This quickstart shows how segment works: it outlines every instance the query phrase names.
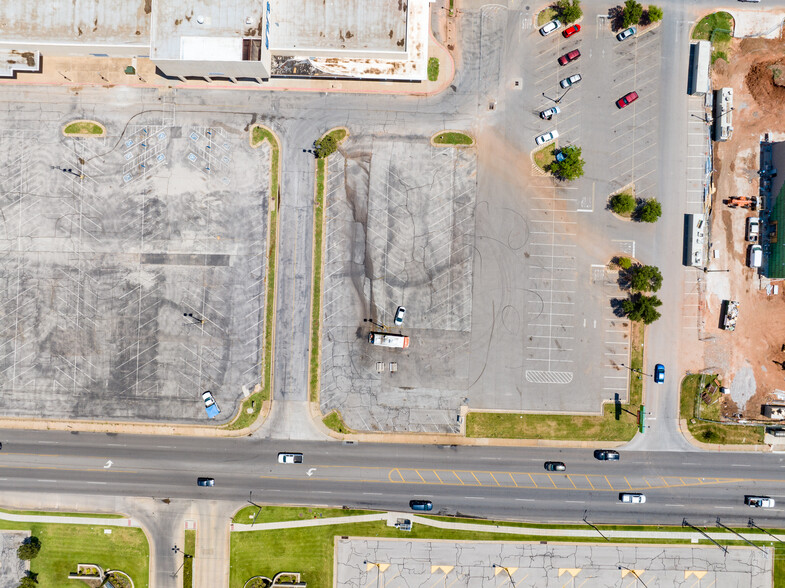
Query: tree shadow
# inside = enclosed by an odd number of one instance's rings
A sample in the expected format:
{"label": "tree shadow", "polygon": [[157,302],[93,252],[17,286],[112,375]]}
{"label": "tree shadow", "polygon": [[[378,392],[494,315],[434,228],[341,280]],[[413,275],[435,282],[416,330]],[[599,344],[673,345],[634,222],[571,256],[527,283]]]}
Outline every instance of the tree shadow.
{"label": "tree shadow", "polygon": [[618,5],[613,7],[609,8],[608,12],[608,16],[612,31],[617,32],[621,30],[623,25],[623,17],[624,9],[622,5]]}

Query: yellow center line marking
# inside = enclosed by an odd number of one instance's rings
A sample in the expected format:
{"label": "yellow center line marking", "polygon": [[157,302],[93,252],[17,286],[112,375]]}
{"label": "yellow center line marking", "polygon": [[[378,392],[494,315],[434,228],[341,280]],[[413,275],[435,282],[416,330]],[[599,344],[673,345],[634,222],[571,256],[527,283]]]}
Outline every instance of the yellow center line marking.
{"label": "yellow center line marking", "polygon": [[425,480],[420,473],[419,470],[414,470],[420,478],[421,479],[424,484],[425,482]]}
{"label": "yellow center line marking", "polygon": [[573,485],[574,489],[577,489],[577,487],[572,479],[572,477],[571,475],[567,475],[567,477]]}
{"label": "yellow center line marking", "polygon": [[529,476],[534,487],[537,488],[538,486],[533,477],[531,473],[528,473],[530,474],[526,474]]}
{"label": "yellow center line marking", "polygon": [[546,474],[548,478],[551,483],[552,485],[553,483],[554,488],[557,488],[557,486],[555,482],[553,480],[551,476],[551,474]]}
{"label": "yellow center line marking", "polygon": [[455,476],[462,486],[466,484],[464,482],[457,473],[456,471],[452,470],[451,473]]}
{"label": "yellow center line marking", "polygon": [[400,478],[400,482],[404,482],[403,477],[399,469],[395,468],[389,471],[388,478],[390,482],[396,482],[396,481],[392,479],[393,474],[397,474]]}
{"label": "yellow center line marking", "polygon": [[610,489],[613,489],[613,486],[608,479],[607,475],[606,475],[604,476],[603,476]]}
{"label": "yellow center line marking", "polygon": [[15,464],[13,465],[0,465],[0,468],[10,469],[33,470],[49,470],[75,472],[100,472],[123,473],[138,473],[138,471],[134,470],[99,468],[64,468],[53,466],[27,466]]}
{"label": "yellow center line marking", "polygon": [[489,472],[494,481],[497,485],[497,486],[501,487],[501,485],[493,474],[492,472]]}
{"label": "yellow center line marking", "polygon": [[588,482],[592,489],[593,490],[595,490],[596,489],[592,483],[590,479],[590,476],[587,475],[585,476]]}
{"label": "yellow center line marking", "polygon": [[470,472],[477,482],[478,485],[481,486],[482,486],[482,484],[475,474],[473,473],[475,472]]}
{"label": "yellow center line marking", "polygon": [[510,477],[513,484],[517,489],[518,485],[512,473],[509,472],[506,474]]}
{"label": "yellow center line marking", "polygon": [[628,485],[629,489],[632,489],[632,487],[628,480],[626,476],[624,478],[625,481]]}
{"label": "yellow center line marking", "polygon": [[444,484],[444,483],[436,470],[432,470],[435,475],[439,481],[440,483]]}

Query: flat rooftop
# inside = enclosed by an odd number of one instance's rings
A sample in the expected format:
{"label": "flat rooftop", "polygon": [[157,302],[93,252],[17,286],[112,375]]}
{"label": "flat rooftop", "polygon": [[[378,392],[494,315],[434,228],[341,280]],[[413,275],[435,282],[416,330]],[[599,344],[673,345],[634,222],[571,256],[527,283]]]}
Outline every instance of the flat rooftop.
{"label": "flat rooftop", "polygon": [[270,49],[276,51],[296,49],[304,51],[311,49],[384,51],[406,51],[407,16],[409,0],[321,0],[288,0],[271,2],[270,25]]}
{"label": "flat rooftop", "polygon": [[[159,0],[155,5],[155,25],[153,29],[151,43],[151,57],[169,59],[205,59],[205,57],[194,54],[188,42],[183,43],[181,39],[193,38],[198,39],[233,40],[238,43],[241,51],[243,38],[259,38],[263,35],[266,4],[265,0],[223,0],[216,2],[195,0],[179,3],[168,0],[164,1]],[[224,60],[223,50],[230,48],[215,46],[217,60]],[[242,59],[238,53],[236,59]]]}
{"label": "flat rooftop", "polygon": [[71,43],[114,45],[146,45],[149,39],[152,5],[152,0],[52,0],[45,2],[38,0],[0,1],[0,35],[3,42],[15,41],[29,43],[43,42],[48,44]]}

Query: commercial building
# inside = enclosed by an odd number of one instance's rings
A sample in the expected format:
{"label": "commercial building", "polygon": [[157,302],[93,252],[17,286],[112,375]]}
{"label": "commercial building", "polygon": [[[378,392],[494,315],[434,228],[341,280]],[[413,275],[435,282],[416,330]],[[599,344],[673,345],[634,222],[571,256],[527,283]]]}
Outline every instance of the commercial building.
{"label": "commercial building", "polygon": [[151,59],[163,75],[184,80],[193,77],[228,80],[265,80],[272,76],[304,76],[421,81],[427,78],[430,11],[428,0],[374,0],[327,0],[316,2],[309,0],[186,0],[182,3],[171,0],[54,0],[44,4],[37,0],[18,0],[0,3],[0,55],[6,58],[0,76],[39,69],[41,56],[86,56]]}

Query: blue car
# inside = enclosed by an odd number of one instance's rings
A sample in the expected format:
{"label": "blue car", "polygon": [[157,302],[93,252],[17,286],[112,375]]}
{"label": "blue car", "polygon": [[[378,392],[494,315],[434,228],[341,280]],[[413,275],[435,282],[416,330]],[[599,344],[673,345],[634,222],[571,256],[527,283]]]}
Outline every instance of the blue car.
{"label": "blue car", "polygon": [[654,382],[660,384],[664,383],[665,373],[665,369],[663,364],[656,364],[654,374]]}

